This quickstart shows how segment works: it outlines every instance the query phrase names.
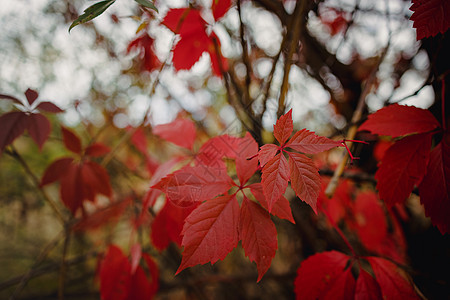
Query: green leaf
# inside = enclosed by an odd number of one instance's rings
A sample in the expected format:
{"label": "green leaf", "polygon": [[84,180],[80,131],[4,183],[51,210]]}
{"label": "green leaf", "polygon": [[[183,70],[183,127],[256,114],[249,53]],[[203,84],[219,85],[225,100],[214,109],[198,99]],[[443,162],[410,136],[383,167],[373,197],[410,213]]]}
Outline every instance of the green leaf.
{"label": "green leaf", "polygon": [[154,2],[152,2],[148,0],[136,0],[134,1],[145,7],[155,10],[157,13],[158,11],[158,10],[153,3]]}
{"label": "green leaf", "polygon": [[116,1],[114,0],[105,0],[100,2],[99,2],[85,9],[83,14],[78,17],[71,25],[69,28],[69,32],[74,27],[80,24],[86,23],[87,22],[93,19],[101,14],[110,6]]}

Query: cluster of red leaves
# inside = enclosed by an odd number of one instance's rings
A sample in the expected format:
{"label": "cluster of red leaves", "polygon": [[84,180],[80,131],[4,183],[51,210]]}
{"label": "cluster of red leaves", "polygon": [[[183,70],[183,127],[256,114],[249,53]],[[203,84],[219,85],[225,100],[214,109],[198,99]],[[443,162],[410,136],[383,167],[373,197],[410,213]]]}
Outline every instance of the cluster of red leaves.
{"label": "cluster of red leaves", "polygon": [[61,199],[74,215],[81,207],[83,214],[85,213],[82,205],[84,200],[94,202],[97,194],[102,194],[110,198],[112,191],[109,181],[109,176],[106,170],[91,158],[102,156],[109,152],[109,148],[100,143],[95,143],[83,149],[80,138],[71,131],[62,126],[62,136],[65,147],[76,155],[76,157],[63,157],[53,162],[46,170],[41,180],[41,186],[43,186],[58,181],[60,182],[60,191]]}
{"label": "cluster of red leaves", "polygon": [[[297,299],[337,299],[420,299],[416,293],[406,273],[395,264],[387,259],[371,256],[365,257],[353,258],[337,251],[330,251],[313,255],[301,263],[297,276],[294,283]],[[356,280],[353,274],[357,274]]]}
{"label": "cluster of red leaves", "polygon": [[[293,188],[300,197],[316,209],[317,198],[320,191],[320,178],[317,169],[311,159],[302,154],[285,150],[288,148],[305,153],[319,153],[342,144],[320,136],[306,130],[299,131],[288,141],[293,131],[292,110],[278,120],[274,127],[274,134],[281,146],[265,145],[258,151],[258,145],[248,132],[244,138],[238,138],[225,135],[213,138],[202,145],[198,152],[194,154],[193,164],[188,164],[165,177],[152,187],[166,193],[167,202],[154,221],[152,230],[162,234],[161,227],[165,225],[166,235],[162,240],[152,233],[152,239],[162,247],[166,247],[170,240],[178,242],[176,235],[181,229],[183,252],[182,261],[177,273],[184,269],[199,264],[214,263],[225,258],[242,240],[242,247],[250,260],[256,262],[259,281],[268,269],[277,249],[277,233],[270,214],[294,222],[289,202],[283,195],[290,177]],[[173,123],[154,128],[153,132],[167,140],[192,151],[195,132],[193,125],[188,125],[190,121],[177,119]],[[234,159],[237,177],[237,183],[229,176],[223,158]],[[249,183],[252,176],[262,167],[262,183]],[[174,219],[184,220],[184,226],[180,222],[175,226]],[[289,166],[283,152],[289,155]],[[172,226],[169,232],[167,222],[171,222]]]}
{"label": "cluster of red leaves", "polygon": [[49,120],[46,117],[39,113],[40,111],[52,113],[59,113],[63,111],[53,103],[46,101],[41,101],[35,102],[38,97],[38,92],[28,88],[25,95],[27,102],[22,101],[12,96],[0,94],[0,99],[4,99],[11,100],[21,108],[19,111],[15,111],[3,114],[0,118],[0,123],[1,127],[0,134],[0,153],[4,150],[6,146],[10,144],[27,130],[29,134],[39,147],[41,148],[49,136],[51,129]]}
{"label": "cluster of red leaves", "polygon": [[[450,147],[447,140],[449,132],[442,130],[440,124],[429,111],[411,106],[405,106],[394,104],[381,109],[373,114],[369,115],[368,120],[361,125],[359,130],[367,130],[374,134],[389,136],[396,139],[395,143],[386,150],[375,176],[380,197],[389,207],[402,202],[408,198],[414,187],[418,185],[421,202],[424,206],[426,215],[430,217],[433,224],[437,226],[442,233],[450,232],[450,223],[448,217],[450,213]],[[432,138],[436,133],[443,133],[444,137],[438,145],[431,150]]]}
{"label": "cluster of red leaves", "polygon": [[412,5],[409,9],[414,12],[410,19],[414,22],[413,26],[417,31],[417,40],[437,35],[439,32],[443,34],[450,28],[450,2],[447,0],[412,0]]}
{"label": "cluster of red leaves", "polygon": [[[150,299],[155,295],[159,287],[159,271],[157,266],[151,257],[146,253],[141,253],[141,245],[135,244],[131,249],[131,263],[118,246],[110,245],[106,253],[100,263],[98,273],[100,281],[100,291],[101,299],[116,300],[127,300]],[[139,265],[142,257],[148,269],[149,277],[145,272],[144,268]]]}

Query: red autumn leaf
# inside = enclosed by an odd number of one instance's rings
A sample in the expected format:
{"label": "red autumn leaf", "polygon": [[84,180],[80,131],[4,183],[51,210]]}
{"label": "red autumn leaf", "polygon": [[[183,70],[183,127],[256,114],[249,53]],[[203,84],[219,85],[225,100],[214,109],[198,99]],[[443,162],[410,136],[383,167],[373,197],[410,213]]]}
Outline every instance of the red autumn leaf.
{"label": "red autumn leaf", "polygon": [[374,277],[371,276],[368,272],[361,268],[360,267],[360,272],[358,278],[356,282],[355,293],[355,297],[354,295],[355,300],[375,300],[382,299],[380,287]]}
{"label": "red autumn leaf", "polygon": [[375,145],[374,147],[373,154],[374,158],[378,161],[381,161],[383,158],[386,152],[393,144],[393,142],[383,140],[379,140]]}
{"label": "red autumn leaf", "polygon": [[376,257],[366,257],[370,264],[374,272],[376,281],[377,281],[381,289],[381,293],[384,299],[388,300],[391,299],[420,299],[415,292],[413,287],[407,278],[405,273],[398,267],[393,263],[385,259]]}
{"label": "red autumn leaf", "polygon": [[414,186],[419,184],[425,174],[430,152],[431,142],[431,134],[427,133],[408,136],[398,141],[386,151],[380,166],[375,175],[375,179],[377,179],[377,189],[379,190],[380,198],[390,206],[398,202],[403,202],[410,194]]}
{"label": "red autumn leaf", "polygon": [[289,177],[289,168],[288,163],[282,152],[274,157],[266,164],[262,170],[262,179],[261,183],[263,187],[264,193],[266,199],[268,204],[268,209],[270,213],[274,205],[285,191],[288,185]]}
{"label": "red autumn leaf", "polygon": [[28,115],[28,131],[32,139],[36,142],[40,149],[42,149],[42,147],[45,142],[48,138],[51,130],[50,123],[47,118],[40,114],[32,114]]}
{"label": "red autumn leaf", "polygon": [[141,61],[141,70],[145,70],[150,72],[159,68],[161,63],[157,57],[154,52],[154,39],[146,32],[145,32],[128,44],[127,50],[127,54],[134,50],[138,52],[138,56]]}
{"label": "red autumn leaf", "polygon": [[231,5],[231,0],[213,0],[211,8],[213,13],[214,19],[217,21],[225,15],[228,11]]}
{"label": "red autumn leaf", "polygon": [[153,133],[158,136],[181,147],[186,148],[192,150],[192,149],[196,135],[195,125],[191,120],[179,118],[170,123],[166,124],[158,125],[153,128]]}
{"label": "red autumn leaf", "polygon": [[154,295],[155,295],[158,290],[159,286],[159,270],[157,265],[151,257],[147,253],[143,253],[142,256],[144,259],[148,268],[150,275],[150,290],[149,292],[144,294],[145,297],[146,295],[149,299],[150,298]]}
{"label": "red autumn leaf", "polygon": [[[282,195],[274,205],[272,208],[271,214],[278,217],[289,221],[295,224],[295,221],[292,215],[292,212],[289,201]],[[246,187],[250,188],[251,192],[261,205],[268,211],[268,204],[266,200],[263,192],[263,188],[261,183],[255,183]]]}
{"label": "red autumn leaf", "polygon": [[358,194],[355,200],[353,209],[353,213],[355,220],[354,224],[351,225],[357,233],[361,241],[367,249],[372,250],[378,250],[378,249],[388,237],[387,236],[388,227],[385,213],[377,198],[375,193],[371,192],[365,192]]}
{"label": "red autumn leaf", "polygon": [[436,128],[440,127],[440,124],[428,110],[423,109],[412,106],[406,106],[395,104],[383,108],[368,116],[368,118],[359,128],[359,130],[368,130],[374,134],[392,136],[393,138],[415,133],[423,133],[428,132]]}
{"label": "red autumn leaf", "polygon": [[225,157],[235,159],[238,157],[237,152],[241,139],[227,135],[222,135],[210,139],[202,145],[200,149],[195,157],[195,162],[197,165],[200,164],[217,168],[225,168],[225,165],[222,160]]}
{"label": "red autumn leaf", "polygon": [[22,112],[10,112],[0,116],[0,125],[2,129],[0,132],[0,150],[3,151],[7,145],[11,144],[14,140],[22,134],[28,127],[28,122],[29,118]]}
{"label": "red autumn leaf", "polygon": [[37,91],[33,90],[29,88],[24,93],[29,104],[31,106],[38,97],[38,95]]}
{"label": "red autumn leaf", "polygon": [[162,24],[169,28],[173,32],[176,34],[185,34],[194,33],[199,30],[204,28],[206,23],[201,17],[199,11],[194,9],[188,8],[177,8],[173,9],[170,9],[164,18]]}
{"label": "red autumn leaf", "polygon": [[225,169],[218,169],[201,165],[192,167],[187,166],[165,177],[157,184],[152,187],[165,192],[168,199],[178,205],[183,206],[189,206],[197,202],[208,200],[227,191],[231,186],[229,177],[227,174]]}
{"label": "red autumn leaf", "polygon": [[[132,143],[136,148],[140,152],[145,155],[148,153],[148,145],[147,138],[144,132],[144,127],[140,127],[135,130],[130,139]],[[130,127],[130,128],[127,129],[131,131],[134,129]]]}
{"label": "red autumn leaf", "polygon": [[63,177],[66,172],[70,167],[74,160],[73,158],[62,158],[55,161],[49,166],[47,168],[41,180],[41,184],[39,185],[43,186],[54,182],[59,180],[62,176]]}
{"label": "red autumn leaf", "polygon": [[95,230],[109,223],[115,223],[122,215],[125,210],[130,204],[130,199],[126,199],[126,200],[118,202],[113,203],[106,207],[96,211],[93,213],[85,217],[78,222],[72,226],[72,230],[77,231]]}
{"label": "red autumn leaf", "polygon": [[274,126],[274,131],[273,133],[275,137],[280,144],[280,145],[284,145],[287,140],[290,136],[293,130],[292,109],[287,113],[283,115],[279,118]]}
{"label": "red autumn leaf", "polygon": [[186,217],[189,216],[192,211],[199,205],[197,204],[187,207],[182,207],[174,205],[171,201],[166,201],[165,205],[159,212],[152,223],[151,228],[151,239],[154,246],[159,250],[163,250],[167,248],[170,242],[174,242],[178,245],[181,246],[182,239],[181,234]]}
{"label": "red autumn leaf", "polygon": [[104,144],[98,143],[94,143],[86,148],[85,151],[85,155],[93,157],[98,157],[103,156],[110,152],[111,151],[109,147],[105,146]]}
{"label": "red autumn leaf", "polygon": [[82,147],[80,138],[76,135],[70,130],[64,127],[61,127],[62,133],[63,142],[66,148],[71,151],[77,154],[82,154]]}
{"label": "red autumn leaf", "polygon": [[[353,185],[347,180],[341,180],[332,198],[328,198],[325,194],[325,190],[329,183],[329,179],[322,180],[322,188],[318,198],[317,206],[320,211],[326,211],[327,221],[330,221],[332,226],[338,223],[341,219],[345,217],[347,208],[351,206],[351,192],[353,189]],[[329,217],[332,220],[328,220]]]}
{"label": "red autumn leaf", "polygon": [[101,299],[116,300],[123,300],[127,299],[129,288],[131,284],[131,279],[130,274],[131,266],[128,259],[118,247],[113,245],[110,245],[107,252],[100,265],[100,270],[99,274],[100,280],[100,291]]}
{"label": "red autumn leaf", "polygon": [[426,215],[431,218],[432,223],[438,227],[442,234],[446,233],[450,233],[450,224],[449,220],[450,208],[450,147],[443,139],[431,152],[426,174],[419,186],[420,201],[424,206]]}
{"label": "red autumn leaf", "polygon": [[258,150],[258,145],[251,135],[247,132],[246,136],[240,140],[237,150],[238,155],[235,160],[236,166],[236,171],[240,184],[244,185],[256,171],[258,166],[258,162],[257,159],[247,159],[253,157],[257,154]]}
{"label": "red autumn leaf", "polygon": [[63,110],[59,108],[59,107],[52,103],[47,101],[45,101],[39,103],[36,108],[42,111],[53,113],[59,113],[63,112]]}
{"label": "red autumn leaf", "polygon": [[413,27],[417,29],[417,40],[437,35],[439,32],[443,34],[447,31],[450,26],[450,2],[446,0],[412,0],[412,5],[409,9],[414,12],[410,19],[414,22]]}
{"label": "red autumn leaf", "polygon": [[225,195],[210,200],[203,203],[192,212],[186,219],[182,234],[183,234],[182,244],[184,248],[182,255],[182,261],[176,273],[177,274],[185,268],[209,262],[214,263],[219,260],[223,260],[237,245],[239,240],[238,228],[239,222],[239,205],[234,195]]}
{"label": "red autumn leaf", "polygon": [[274,144],[266,144],[262,146],[261,147],[259,153],[258,151],[258,156],[259,162],[261,167],[264,167],[266,164],[268,162],[275,156],[280,147]]}
{"label": "red autumn leaf", "polygon": [[136,243],[131,247],[130,251],[131,261],[131,274],[134,274],[138,266],[141,259],[142,252],[141,245],[138,243]]}
{"label": "red autumn leaf", "polygon": [[270,218],[270,216],[262,207],[255,203],[244,197],[241,209],[240,209],[239,232],[240,239],[242,240],[242,246],[245,251],[246,256],[248,256],[251,261],[256,263],[258,272],[258,277],[257,281],[259,282],[270,266],[277,249],[277,232],[275,226]]}
{"label": "red autumn leaf", "polygon": [[4,99],[13,101],[15,103],[20,105],[24,105],[23,104],[20,100],[15,97],[9,95],[1,94],[0,95],[0,99]]}
{"label": "red autumn leaf", "polygon": [[320,299],[325,295],[335,281],[344,271],[344,269],[350,257],[342,253],[335,251],[331,251],[327,252],[319,253],[309,257],[302,262],[297,272],[297,276],[294,282],[295,290],[297,299],[311,300]]}
{"label": "red autumn leaf", "polygon": [[310,205],[313,210],[317,213],[317,199],[321,189],[321,185],[320,176],[317,168],[312,160],[306,156],[298,153],[294,153],[288,152],[289,158],[289,165],[291,182],[291,186],[294,190],[297,196],[303,201]]}
{"label": "red autumn leaf", "polygon": [[309,154],[316,154],[330,149],[336,147],[341,146],[341,142],[334,141],[325,137],[315,135],[315,133],[307,130],[303,129],[294,134],[294,136],[290,139],[288,143],[286,143],[286,147],[289,147],[297,151]]}
{"label": "red autumn leaf", "polygon": [[321,299],[328,300],[335,300],[340,299],[344,300],[349,299],[353,299],[355,291],[355,280],[352,274],[351,268],[347,268],[344,272],[337,276],[337,278],[332,282],[324,295]]}

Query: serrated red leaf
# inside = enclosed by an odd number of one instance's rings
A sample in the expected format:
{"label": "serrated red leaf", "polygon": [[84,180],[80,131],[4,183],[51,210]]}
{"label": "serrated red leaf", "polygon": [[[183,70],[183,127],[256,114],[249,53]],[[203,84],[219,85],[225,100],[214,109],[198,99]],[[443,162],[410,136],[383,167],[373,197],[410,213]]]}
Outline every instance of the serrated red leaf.
{"label": "serrated red leaf", "polygon": [[231,0],[213,0],[211,8],[213,13],[214,19],[217,21],[225,15],[228,11],[231,5]]}
{"label": "serrated red leaf", "polygon": [[195,161],[196,165],[202,164],[208,166],[219,168],[225,168],[225,165],[222,160],[225,157],[233,159],[236,159],[238,156],[237,150],[241,142],[239,138],[226,135],[222,135],[210,139],[202,145],[200,149],[195,157]]}
{"label": "serrated red leaf", "polygon": [[360,267],[360,272],[358,278],[356,282],[355,293],[354,300],[375,300],[382,299],[380,287],[374,277],[371,276],[368,272],[361,268]]}
{"label": "serrated red leaf", "polygon": [[417,40],[420,40],[424,38],[437,35],[439,32],[443,34],[447,31],[450,26],[450,2],[446,0],[412,0],[412,5],[409,9],[414,12],[411,17],[410,20],[414,21],[413,27],[417,29]]}
{"label": "serrated red leaf", "polygon": [[258,163],[257,159],[248,159],[253,157],[257,154],[258,150],[258,145],[251,135],[247,132],[246,136],[240,140],[237,150],[237,156],[235,160],[236,166],[236,171],[240,184],[244,185],[256,171],[258,167]]}
{"label": "serrated red leaf", "polygon": [[450,233],[450,222],[449,218],[450,212],[450,147],[443,139],[431,152],[426,174],[419,186],[420,201],[424,206],[426,215],[431,218],[432,223],[437,226],[441,233]]}
{"label": "serrated red leaf", "polygon": [[42,111],[53,113],[59,113],[63,112],[63,110],[54,104],[50,102],[46,101],[39,103],[36,108]]}
{"label": "serrated red leaf", "polygon": [[[289,221],[295,224],[295,221],[292,215],[292,211],[290,205],[289,200],[282,195],[274,205],[272,208],[271,214],[278,217]],[[251,192],[259,203],[268,211],[268,204],[265,198],[263,190],[261,183],[255,183],[246,187],[250,188]]]}
{"label": "serrated red leaf", "polygon": [[187,166],[165,177],[157,184],[152,187],[165,192],[168,199],[178,205],[183,206],[189,206],[197,202],[208,200],[227,191],[231,186],[230,178],[227,174],[225,169],[218,169],[201,165],[192,167]]}
{"label": "serrated red leaf", "polygon": [[271,212],[274,205],[285,191],[288,185],[289,177],[289,168],[288,163],[283,153],[279,153],[268,162],[266,164],[262,170],[262,179],[261,183],[263,187],[265,198],[267,200],[269,213]]}
{"label": "serrated red leaf", "polygon": [[196,135],[195,125],[192,121],[188,119],[184,119],[180,118],[173,121],[173,122],[166,124],[158,125],[153,128],[153,133],[158,136],[181,147],[191,150],[193,146]]}
{"label": "serrated red leaf", "polygon": [[274,126],[274,131],[273,133],[275,137],[280,144],[280,145],[284,145],[285,143],[292,133],[293,129],[292,110],[292,109],[287,112],[287,113],[283,115],[279,118]]}
{"label": "serrated red leaf", "polygon": [[183,234],[182,244],[184,248],[182,255],[182,261],[176,273],[177,274],[185,268],[209,262],[213,264],[218,260],[222,260],[237,246],[239,239],[238,227],[239,223],[239,205],[234,195],[225,195],[210,200],[203,203],[192,212],[186,219],[182,234]]}
{"label": "serrated red leaf", "polygon": [[430,152],[431,144],[431,134],[425,133],[405,137],[396,143],[387,150],[375,175],[377,181],[377,187],[380,197],[387,205],[391,206],[396,203],[404,201],[410,194],[414,186],[420,183],[425,174]]}
{"label": "serrated red leaf", "polygon": [[41,180],[41,184],[39,185],[43,186],[52,183],[61,179],[70,167],[74,160],[73,158],[62,158],[55,161],[47,167],[47,168]]}
{"label": "serrated red leaf", "polygon": [[294,190],[297,196],[303,201],[310,205],[316,214],[317,212],[317,199],[319,195],[321,188],[321,182],[319,173],[317,168],[312,160],[306,156],[301,154],[297,153],[288,152],[289,158],[289,166],[290,172],[291,186]]}
{"label": "serrated red leaf", "polygon": [[130,274],[131,266],[128,259],[118,247],[113,245],[110,245],[107,252],[100,265],[100,270],[99,274],[100,278],[100,291],[101,299],[116,300],[126,300],[131,283],[131,279]]}
{"label": "serrated red leaf", "polygon": [[335,251],[331,251],[327,252],[319,253],[309,257],[302,262],[297,272],[297,276],[294,283],[296,296],[297,299],[312,300],[321,299],[326,293],[334,282],[344,271],[344,269],[350,257],[342,253]]}
{"label": "serrated red leaf", "polygon": [[355,280],[352,274],[351,268],[347,268],[342,274],[338,275],[336,279],[331,283],[325,294],[321,299],[328,300],[336,300],[340,299],[345,300],[354,298],[355,290]]}
{"label": "serrated red leaf", "polygon": [[166,201],[165,205],[159,212],[152,223],[151,228],[151,233],[150,237],[155,248],[161,251],[167,248],[170,242],[175,242],[179,246],[181,246],[182,240],[181,234],[186,217],[196,208],[197,208],[198,204],[195,204],[189,207],[182,207],[174,205],[171,201]]}
{"label": "serrated red leaf", "polygon": [[258,272],[258,283],[269,268],[278,247],[277,242],[277,233],[276,228],[271,219],[269,214],[262,207],[255,203],[244,197],[241,209],[240,210],[239,233],[240,238],[242,241],[242,246],[245,251],[246,256],[248,256],[251,261],[256,263]]}
{"label": "serrated red leaf", "polygon": [[37,91],[33,90],[29,88],[24,93],[29,104],[31,106],[38,97],[38,95]]}
{"label": "serrated red leaf", "polygon": [[294,136],[290,139],[288,143],[286,143],[286,147],[289,147],[297,151],[309,154],[316,154],[321,152],[326,151],[335,147],[341,146],[341,142],[334,141],[325,137],[315,135],[315,133],[307,130],[303,129],[294,134]]}
{"label": "serrated red leaf", "polygon": [[268,161],[270,161],[276,154],[279,149],[279,148],[277,145],[273,144],[266,144],[262,146],[261,147],[258,153],[258,157],[260,164],[261,167],[264,167]]}
{"label": "serrated red leaf", "polygon": [[31,137],[36,143],[39,147],[41,150],[43,145],[48,138],[51,130],[50,123],[46,117],[40,114],[31,114],[29,115],[28,116],[28,131]]}
{"label": "serrated red leaf", "polygon": [[134,50],[135,50],[139,53],[138,56],[140,60],[141,64],[141,70],[143,71],[145,70],[150,72],[159,68],[161,63],[157,57],[154,52],[154,39],[146,32],[145,32],[130,42],[127,48],[127,54]]}
{"label": "serrated red leaf", "polygon": [[0,125],[2,129],[0,131],[0,150],[3,151],[7,145],[11,144],[14,140],[22,134],[28,127],[28,122],[29,118],[22,112],[10,112],[0,116]]}
{"label": "serrated red leaf", "polygon": [[110,152],[111,151],[110,148],[105,145],[101,143],[94,143],[86,148],[85,151],[85,155],[93,157],[98,157],[103,156]]}
{"label": "serrated red leaf", "polygon": [[423,133],[428,132],[441,126],[435,118],[428,110],[423,109],[412,106],[407,106],[394,104],[383,108],[368,116],[368,118],[359,128],[359,130],[367,130],[374,134],[396,137],[402,136],[415,133]]}
{"label": "serrated red leaf", "polygon": [[82,154],[82,147],[80,138],[76,135],[70,130],[64,127],[61,127],[63,142],[66,148],[71,151],[77,154]]}
{"label": "serrated red leaf", "polygon": [[391,299],[420,299],[415,292],[413,287],[407,278],[405,273],[398,267],[393,263],[385,259],[376,257],[366,257],[370,264],[374,272],[376,281],[377,281],[381,289],[381,293],[384,299],[388,300]]}

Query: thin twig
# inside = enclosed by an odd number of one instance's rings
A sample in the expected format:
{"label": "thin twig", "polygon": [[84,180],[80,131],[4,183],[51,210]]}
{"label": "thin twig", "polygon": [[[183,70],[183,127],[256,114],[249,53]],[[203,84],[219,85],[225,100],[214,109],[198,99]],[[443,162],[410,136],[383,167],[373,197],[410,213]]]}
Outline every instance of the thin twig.
{"label": "thin twig", "polygon": [[67,264],[66,259],[67,253],[69,246],[71,234],[70,226],[66,226],[65,231],[65,236],[62,254],[60,266],[59,278],[58,293],[58,298],[59,300],[63,300],[64,299],[64,295],[65,281],[67,269]]}

